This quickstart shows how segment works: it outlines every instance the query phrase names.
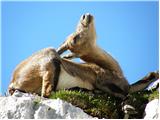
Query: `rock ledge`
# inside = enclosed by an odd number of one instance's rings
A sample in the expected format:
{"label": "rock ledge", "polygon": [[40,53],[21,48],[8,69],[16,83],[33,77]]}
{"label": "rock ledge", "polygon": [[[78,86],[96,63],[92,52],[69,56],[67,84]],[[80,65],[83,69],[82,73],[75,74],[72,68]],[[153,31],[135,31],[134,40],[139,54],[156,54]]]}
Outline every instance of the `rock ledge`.
{"label": "rock ledge", "polygon": [[81,109],[72,105],[72,104],[66,102],[60,99],[42,99],[38,96],[30,95],[26,93],[24,94],[21,93],[17,94],[17,92],[14,96],[2,97],[0,97],[0,119],[45,119],[83,119],[83,118],[87,119],[90,118],[88,119],[94,118],[87,114]]}

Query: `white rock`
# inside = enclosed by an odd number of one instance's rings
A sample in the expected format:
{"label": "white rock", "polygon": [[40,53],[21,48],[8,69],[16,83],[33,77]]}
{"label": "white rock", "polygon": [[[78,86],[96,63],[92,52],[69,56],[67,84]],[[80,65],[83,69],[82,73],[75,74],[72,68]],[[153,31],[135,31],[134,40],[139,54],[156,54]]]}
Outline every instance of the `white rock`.
{"label": "white rock", "polygon": [[155,99],[151,101],[150,101],[147,105],[145,109],[145,115],[144,119],[158,119],[159,115],[159,99]]}
{"label": "white rock", "polygon": [[74,106],[71,104],[66,102],[59,99],[51,100],[52,99],[48,100],[45,100],[40,103],[41,104],[39,108],[36,112],[34,116],[36,120],[37,119],[41,119],[45,118],[50,119],[81,119],[85,118],[85,119],[89,118],[93,118],[92,117],[83,112],[83,110],[79,108]]}
{"label": "white rock", "polygon": [[36,119],[62,119],[60,118],[67,119],[81,119],[85,118],[86,119],[91,118],[89,119],[94,118],[83,112],[83,110],[79,108],[74,106],[71,104],[59,99],[47,99],[43,98],[42,100],[39,96],[31,95],[33,94],[23,93],[18,92],[13,95],[15,96],[1,97],[0,98],[0,119],[27,119],[27,118],[31,119],[35,118]]}
{"label": "white rock", "polygon": [[34,113],[34,109],[33,108],[34,104],[33,100],[29,97],[22,97],[16,98],[18,97],[14,97],[8,96],[10,97],[0,97],[0,119],[8,118],[9,119],[13,118],[18,119],[22,118],[24,119],[29,118],[33,118]]}

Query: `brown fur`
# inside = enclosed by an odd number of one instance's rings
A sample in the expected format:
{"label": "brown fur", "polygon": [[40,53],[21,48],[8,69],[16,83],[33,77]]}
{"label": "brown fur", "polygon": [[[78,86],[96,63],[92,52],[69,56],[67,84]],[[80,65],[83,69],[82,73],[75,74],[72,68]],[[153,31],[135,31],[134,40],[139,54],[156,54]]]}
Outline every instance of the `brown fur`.
{"label": "brown fur", "polygon": [[[16,68],[13,74],[13,76],[11,82],[9,86],[9,90],[10,94],[13,94],[14,90],[18,89],[19,90],[26,92],[41,94],[43,96],[48,97],[51,93],[53,86],[54,86],[53,81],[53,80],[55,73],[56,66],[54,66],[53,61],[55,60],[59,60],[60,62],[61,67],[64,71],[68,71],[65,73],[69,74],[69,76],[77,78],[78,77],[81,83],[82,82],[84,84],[84,88],[90,89],[85,84],[87,80],[88,83],[86,84],[91,84],[92,86],[95,81],[96,75],[94,68],[96,68],[96,66],[94,67],[90,65],[84,64],[80,64],[74,63],[65,59],[61,59],[53,48],[46,48],[37,52],[30,57],[20,63]],[[79,86],[78,83],[73,87]],[[63,73],[59,75],[63,77]],[[65,81],[65,79],[61,81]],[[83,87],[83,84],[82,86],[79,87]]]}
{"label": "brown fur", "polygon": [[[81,18],[76,29],[76,32],[70,35],[69,36],[67,39],[57,50],[58,53],[61,54],[65,51],[69,49],[72,53],[68,55],[64,56],[64,58],[70,58],[79,57],[86,62],[90,63],[94,63],[105,69],[109,69],[114,72],[115,72],[121,77],[123,77],[123,74],[121,69],[118,63],[113,57],[103,50],[97,46],[96,41],[96,32],[94,24],[94,20],[93,16],[89,14],[86,14],[81,17]],[[90,22],[87,22],[88,21]]]}
{"label": "brown fur", "polygon": [[69,36],[67,39],[57,50],[58,53],[61,54],[65,51],[69,49],[72,53],[65,56],[64,57],[64,58],[71,59],[71,58],[78,57],[88,63],[92,63],[98,65],[102,70],[103,68],[103,73],[101,70],[100,74],[104,73],[103,74],[103,77],[99,79],[104,80],[106,81],[97,83],[97,86],[105,91],[112,92],[103,84],[109,84],[116,85],[116,87],[119,87],[122,91],[127,93],[128,91],[129,85],[123,74],[123,73],[117,61],[110,55],[106,52],[99,48],[96,43],[96,32],[94,24],[94,20],[93,16],[87,13],[81,17],[76,29],[76,31],[70,35]]}
{"label": "brown fur", "polygon": [[53,60],[56,59],[54,52],[55,51],[51,48],[46,48],[32,55],[32,56],[25,60],[20,63],[16,68],[13,74],[12,80],[9,86],[9,91],[13,92],[12,89],[15,89],[22,90],[22,91],[34,93],[41,94],[44,96],[49,96],[52,90],[53,84],[52,85],[54,74],[55,69],[53,65]]}
{"label": "brown fur", "polygon": [[[58,83],[58,87],[56,90],[62,89],[64,88],[68,88],[68,86],[63,86],[60,84],[66,81],[68,85],[69,83],[69,88],[75,87],[79,87],[84,88],[91,90],[98,88],[103,90],[106,91],[105,83],[107,82],[111,83],[113,82],[109,80],[112,78],[108,77],[111,71],[107,71],[100,67],[94,64],[90,63],[78,64],[66,59],[61,59],[53,48],[45,48],[34,54],[30,57],[20,63],[16,68],[13,74],[12,80],[9,86],[9,91],[12,95],[13,91],[13,90],[17,89],[25,92],[34,93],[47,97],[51,94],[53,86],[54,86],[53,82],[56,66],[54,66],[53,62],[55,59],[60,61],[61,70],[60,75],[60,77]],[[123,95],[115,93],[108,89],[109,93],[119,97],[124,97]],[[66,78],[65,79],[66,75],[70,76]],[[119,83],[118,80],[117,78],[117,83]]]}

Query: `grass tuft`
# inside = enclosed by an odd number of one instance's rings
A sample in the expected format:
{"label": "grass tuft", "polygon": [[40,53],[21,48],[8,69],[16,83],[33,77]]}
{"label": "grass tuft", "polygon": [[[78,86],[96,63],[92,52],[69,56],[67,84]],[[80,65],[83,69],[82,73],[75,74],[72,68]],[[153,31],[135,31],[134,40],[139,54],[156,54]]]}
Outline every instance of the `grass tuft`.
{"label": "grass tuft", "polygon": [[[100,118],[113,119],[123,118],[123,113],[121,110],[121,101],[118,99],[105,93],[96,93],[92,91],[81,91],[65,90],[62,90],[55,92],[49,97],[52,99],[54,99],[59,98],[68,102],[82,109],[88,114],[92,116]],[[158,98],[159,94],[160,93],[156,90],[152,91],[145,91],[134,93],[130,95],[129,96],[126,102],[126,103],[131,105],[135,107],[137,111],[137,113],[136,115],[132,115],[131,118],[142,118],[144,109],[146,104],[150,101],[156,98]]]}

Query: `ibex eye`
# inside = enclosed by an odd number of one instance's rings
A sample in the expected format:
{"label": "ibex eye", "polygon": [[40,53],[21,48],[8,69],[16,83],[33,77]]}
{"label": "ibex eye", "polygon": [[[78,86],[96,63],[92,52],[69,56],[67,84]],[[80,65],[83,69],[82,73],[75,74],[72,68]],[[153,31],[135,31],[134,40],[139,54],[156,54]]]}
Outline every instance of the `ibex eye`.
{"label": "ibex eye", "polygon": [[80,35],[76,35],[74,38],[74,44],[75,44],[78,42],[76,41],[80,39]]}
{"label": "ibex eye", "polygon": [[74,39],[76,40],[80,39],[80,35],[79,34],[75,36]]}

